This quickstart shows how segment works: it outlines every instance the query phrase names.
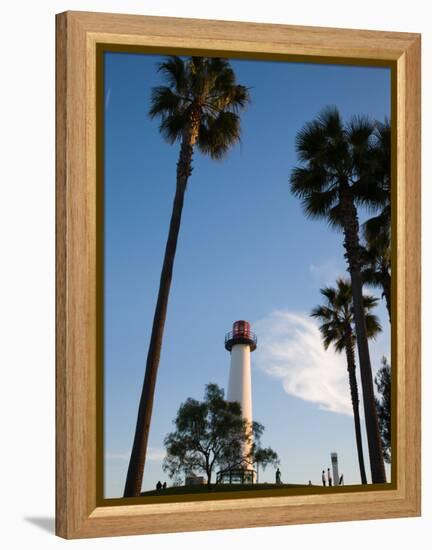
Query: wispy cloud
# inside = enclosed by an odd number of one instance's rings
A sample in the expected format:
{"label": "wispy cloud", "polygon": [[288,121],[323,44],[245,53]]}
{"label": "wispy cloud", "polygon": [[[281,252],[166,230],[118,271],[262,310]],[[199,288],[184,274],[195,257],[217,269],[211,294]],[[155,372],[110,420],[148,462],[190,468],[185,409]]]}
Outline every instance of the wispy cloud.
{"label": "wispy cloud", "polygon": [[130,456],[130,453],[121,453],[111,452],[107,452],[105,455],[105,459],[112,460],[119,460],[124,461],[129,460]]}
{"label": "wispy cloud", "polygon": [[[160,462],[164,459],[166,453],[164,449],[150,447],[147,452],[146,460]],[[109,460],[117,460],[128,461],[130,457],[130,453],[122,452],[106,452],[105,458]]]}
{"label": "wispy cloud", "polygon": [[111,88],[109,88],[106,95],[105,102],[105,110],[108,110],[109,102],[110,102],[111,92]]}
{"label": "wispy cloud", "polygon": [[324,285],[334,284],[337,278],[341,276],[347,277],[347,273],[343,266],[337,261],[333,259],[329,259],[317,264],[309,264],[309,271],[313,277],[319,284]]}
{"label": "wispy cloud", "polygon": [[326,351],[323,347],[317,323],[306,314],[286,311],[274,311],[265,318],[254,323],[255,330],[259,336],[259,345],[255,354],[254,363],[267,374],[280,380],[286,393],[309,402],[316,403],[321,409],[342,414],[352,415],[347,373],[344,355],[337,354],[332,348]]}

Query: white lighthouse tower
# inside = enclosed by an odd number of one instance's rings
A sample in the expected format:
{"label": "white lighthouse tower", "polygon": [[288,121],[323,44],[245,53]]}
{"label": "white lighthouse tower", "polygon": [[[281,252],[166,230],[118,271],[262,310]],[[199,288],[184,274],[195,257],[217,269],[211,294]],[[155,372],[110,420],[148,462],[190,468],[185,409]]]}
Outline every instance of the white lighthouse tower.
{"label": "white lighthouse tower", "polygon": [[[239,402],[241,407],[242,415],[247,422],[251,425],[253,420],[252,411],[251,361],[250,354],[257,348],[257,339],[255,334],[251,330],[250,323],[243,320],[234,322],[232,331],[227,334],[225,338],[225,347],[231,354],[227,400]],[[230,482],[251,483],[255,482],[255,473],[251,464],[243,471],[234,472],[231,476]],[[250,447],[250,443],[245,450],[245,454],[249,453]],[[233,475],[235,479],[233,482]]]}

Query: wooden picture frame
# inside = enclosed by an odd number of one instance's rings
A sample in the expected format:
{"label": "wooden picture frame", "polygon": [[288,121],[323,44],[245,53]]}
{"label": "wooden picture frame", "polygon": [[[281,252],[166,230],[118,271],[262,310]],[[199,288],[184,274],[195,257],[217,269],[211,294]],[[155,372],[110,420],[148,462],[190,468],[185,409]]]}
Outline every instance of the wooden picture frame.
{"label": "wooden picture frame", "polygon": [[[57,14],[56,99],[57,103],[56,194],[56,533],[63,538],[74,538],[202,530],[412,516],[420,515],[420,34],[324,28],[79,12]],[[98,424],[97,403],[100,387],[96,380],[98,348],[97,306],[101,291],[96,278],[100,257],[98,248],[97,189],[98,154],[97,123],[97,56],[102,44],[113,44],[120,48],[147,48],[151,51],[194,51],[253,57],[280,56],[288,60],[388,66],[393,70],[393,152],[392,181],[394,202],[392,207],[393,249],[396,260],[395,279],[392,290],[395,318],[392,328],[392,356],[397,365],[395,444],[397,460],[395,465],[396,479],[388,490],[346,491],[288,496],[224,499],[153,504],[101,505],[97,498],[100,475],[97,466]]]}

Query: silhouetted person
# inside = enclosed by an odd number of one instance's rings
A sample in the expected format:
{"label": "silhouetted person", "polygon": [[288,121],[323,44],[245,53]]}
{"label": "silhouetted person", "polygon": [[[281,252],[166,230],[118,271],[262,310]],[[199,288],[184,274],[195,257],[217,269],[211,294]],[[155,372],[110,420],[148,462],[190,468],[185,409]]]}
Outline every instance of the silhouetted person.
{"label": "silhouetted person", "polygon": [[339,485],[344,485],[344,478],[343,473],[340,477],[339,481]]}
{"label": "silhouetted person", "polygon": [[165,489],[167,488],[167,484],[168,483],[164,482],[162,488]]}
{"label": "silhouetted person", "polygon": [[159,491],[160,489],[161,491],[162,485],[161,481],[158,481],[156,485],[156,489]]}
{"label": "silhouetted person", "polygon": [[312,486],[312,483],[310,479],[308,485],[311,486]]}
{"label": "silhouetted person", "polygon": [[331,476],[330,469],[329,467],[327,471],[328,485],[331,486],[332,486],[332,478]]}
{"label": "silhouetted person", "polygon": [[322,474],[322,481],[324,488],[326,485],[326,481],[325,472],[323,469]]}
{"label": "silhouetted person", "polygon": [[278,467],[276,473],[276,484],[281,484],[281,472]]}

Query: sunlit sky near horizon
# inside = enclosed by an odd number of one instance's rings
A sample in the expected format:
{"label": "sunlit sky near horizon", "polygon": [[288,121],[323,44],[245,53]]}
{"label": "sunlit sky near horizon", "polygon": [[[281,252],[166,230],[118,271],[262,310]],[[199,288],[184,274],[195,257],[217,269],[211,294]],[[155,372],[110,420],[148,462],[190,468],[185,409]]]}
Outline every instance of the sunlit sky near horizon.
{"label": "sunlit sky near horizon", "polygon": [[[330,453],[336,450],[346,485],[360,483],[348,379],[344,357],[322,347],[316,321],[310,317],[310,310],[321,302],[320,289],[346,273],[341,234],[329,229],[324,221],[310,221],[303,214],[299,200],[290,194],[288,182],[291,169],[296,165],[295,138],[297,131],[327,105],[337,105],[345,120],[354,115],[366,115],[379,120],[390,117],[390,69],[263,61],[231,60],[238,82],[251,88],[251,104],[242,114],[242,140],[221,163],[196,153],[185,200],[154,405],[143,491],[154,488],[158,480],[171,482],[162,469],[164,436],[174,428],[172,422],[180,405],[188,397],[202,399],[206,383],[214,382],[227,389],[230,357],[222,342],[236,319],[249,319],[258,338],[258,348],[252,355],[253,415],[266,428],[261,442],[279,453],[283,483],[320,483],[321,471],[330,467]],[[148,343],[175,187],[175,174],[179,145],[167,145],[159,134],[157,121],[148,119],[151,88],[164,82],[156,67],[162,57],[143,54],[105,53],[105,179],[104,184],[105,218],[105,335],[105,404],[104,425],[105,447],[105,497],[122,497],[143,378]],[[384,331],[370,346],[374,369],[379,368],[382,355],[390,356],[390,329],[383,302],[376,310]],[[275,470],[271,467],[260,473],[260,481],[274,482]],[[363,446],[369,482],[370,476],[366,438],[363,430]],[[359,212],[363,222],[367,213]]]}

